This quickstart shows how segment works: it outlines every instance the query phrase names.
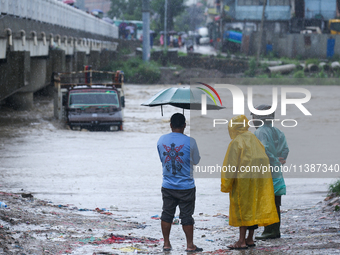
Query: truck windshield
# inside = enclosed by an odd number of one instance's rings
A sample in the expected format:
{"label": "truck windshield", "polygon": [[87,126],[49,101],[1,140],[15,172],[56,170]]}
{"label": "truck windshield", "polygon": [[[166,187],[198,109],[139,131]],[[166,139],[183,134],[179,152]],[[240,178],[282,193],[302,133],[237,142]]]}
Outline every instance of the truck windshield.
{"label": "truck windshield", "polygon": [[330,30],[333,30],[337,32],[340,32],[340,22],[334,22],[330,24]]}
{"label": "truck windshield", "polygon": [[103,92],[83,92],[71,93],[70,95],[69,102],[69,106],[71,107],[84,106],[114,106],[119,107],[118,94],[114,91],[107,91]]}

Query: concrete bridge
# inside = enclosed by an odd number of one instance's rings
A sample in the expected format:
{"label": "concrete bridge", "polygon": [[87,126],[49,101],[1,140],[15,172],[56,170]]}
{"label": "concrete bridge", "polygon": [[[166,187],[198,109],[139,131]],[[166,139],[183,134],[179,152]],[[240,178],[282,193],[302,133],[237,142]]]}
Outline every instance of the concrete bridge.
{"label": "concrete bridge", "polygon": [[5,100],[10,101],[15,109],[29,109],[33,103],[33,93],[50,84],[52,72],[63,72],[83,70],[84,65],[92,65],[92,69],[99,69],[108,65],[114,56],[118,45],[118,28],[87,13],[55,0],[0,0],[0,103]]}

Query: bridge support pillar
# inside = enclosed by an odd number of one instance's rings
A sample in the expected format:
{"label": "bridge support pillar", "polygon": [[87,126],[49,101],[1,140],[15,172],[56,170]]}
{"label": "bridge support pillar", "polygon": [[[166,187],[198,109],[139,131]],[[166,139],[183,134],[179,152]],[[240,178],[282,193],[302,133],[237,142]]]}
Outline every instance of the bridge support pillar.
{"label": "bridge support pillar", "polygon": [[49,61],[46,76],[47,74],[46,79],[50,80],[53,72],[65,72],[66,68],[66,58],[65,51],[61,50],[50,50],[49,57],[50,55],[50,59]]}
{"label": "bridge support pillar", "polygon": [[79,71],[84,70],[84,65],[87,65],[87,61],[86,52],[78,51],[76,51],[75,54],[75,66],[74,71]]}
{"label": "bridge support pillar", "polygon": [[90,51],[89,62],[89,63],[87,64],[92,65],[92,69],[95,70],[100,70],[100,52],[98,51]]}
{"label": "bridge support pillar", "polygon": [[72,55],[73,56],[68,55],[67,57],[66,55],[66,68],[65,72],[71,72],[73,71],[74,63],[74,56]]}
{"label": "bridge support pillar", "polygon": [[50,81],[50,77],[46,77],[47,60],[46,59],[38,58],[31,58],[30,63],[30,77],[28,86],[26,86],[19,91],[20,93],[33,92],[37,91],[45,87]]}
{"label": "bridge support pillar", "polygon": [[29,80],[30,74],[30,53],[27,51],[23,51],[19,52],[7,52],[7,61],[0,64],[0,100],[4,99],[8,96],[18,91],[27,85]]}

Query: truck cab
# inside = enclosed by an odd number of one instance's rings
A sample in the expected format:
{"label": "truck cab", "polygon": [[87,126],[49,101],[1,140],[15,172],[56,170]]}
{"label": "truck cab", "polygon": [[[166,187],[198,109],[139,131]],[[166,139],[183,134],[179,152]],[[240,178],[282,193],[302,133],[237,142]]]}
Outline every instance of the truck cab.
{"label": "truck cab", "polygon": [[340,34],[340,19],[331,19],[330,21],[329,19],[328,28],[331,34]]}
{"label": "truck cab", "polygon": [[72,130],[78,130],[84,128],[92,130],[95,129],[103,129],[112,131],[123,130],[123,123],[122,104],[118,90],[114,86],[108,87],[97,85],[92,85],[91,87],[85,86],[76,86],[70,89],[67,94],[66,118],[68,124]]}
{"label": "truck cab", "polygon": [[[123,89],[124,74],[122,71],[108,72],[85,69],[84,71],[68,73],[58,73],[54,75],[55,92],[54,109],[54,114],[57,119],[65,120],[66,124],[73,130],[80,130],[84,128],[90,130],[97,130],[114,131],[123,130],[123,110],[125,106],[124,90]],[[104,82],[99,79],[100,75],[104,75]],[[108,82],[108,77],[112,77],[112,82]]]}

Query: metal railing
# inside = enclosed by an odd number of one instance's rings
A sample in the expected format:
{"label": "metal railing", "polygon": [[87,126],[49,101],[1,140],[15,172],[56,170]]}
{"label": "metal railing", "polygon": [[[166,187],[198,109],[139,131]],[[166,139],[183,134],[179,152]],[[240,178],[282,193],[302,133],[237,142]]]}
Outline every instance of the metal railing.
{"label": "metal railing", "polygon": [[6,14],[47,23],[84,31],[114,38],[118,38],[118,27],[95,17],[83,11],[56,0],[0,0],[0,11],[2,14]]}

